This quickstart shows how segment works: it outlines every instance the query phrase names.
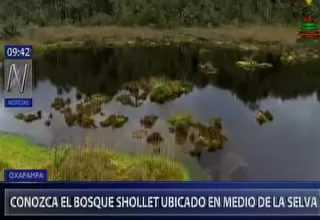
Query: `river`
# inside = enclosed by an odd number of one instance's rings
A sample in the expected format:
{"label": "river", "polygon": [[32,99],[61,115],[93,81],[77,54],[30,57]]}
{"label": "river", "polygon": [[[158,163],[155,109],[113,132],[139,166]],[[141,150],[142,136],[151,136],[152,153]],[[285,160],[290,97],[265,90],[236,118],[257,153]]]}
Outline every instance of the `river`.
{"label": "river", "polygon": [[[150,152],[151,147],[144,141],[132,138],[132,132],[137,129],[140,118],[151,113],[160,117],[153,130],[160,132],[165,138],[163,146],[165,152],[175,156],[186,164],[191,171],[194,179],[204,180],[320,180],[320,159],[320,101],[320,76],[317,72],[320,62],[311,62],[292,67],[283,67],[269,54],[260,54],[255,57],[263,61],[272,61],[275,65],[275,69],[248,74],[234,65],[235,61],[243,59],[249,53],[236,50],[228,50],[212,48],[205,53],[200,52],[204,49],[193,46],[182,45],[163,47],[127,47],[96,49],[87,48],[50,51],[34,59],[34,86],[33,95],[34,105],[32,109],[16,109],[0,108],[0,131],[28,134],[37,142],[49,147],[61,143],[81,143],[84,137],[95,144],[102,144],[127,152]],[[104,92],[115,97],[120,92],[121,83],[149,76],[164,76],[176,79],[187,79],[197,86],[192,92],[179,98],[161,105],[146,101],[138,108],[122,105],[114,100],[102,107],[106,115],[119,112],[129,116],[129,122],[116,131],[109,128],[85,129],[78,127],[67,127],[61,114],[51,109],[50,104],[58,93],[64,97],[69,97],[75,102],[76,88],[84,93]],[[188,113],[203,122],[213,117],[220,117],[223,123],[223,127],[229,139],[221,151],[204,153],[198,160],[189,156],[190,143],[177,144],[173,135],[169,133],[166,119],[173,113]],[[54,117],[51,126],[46,127],[43,120],[27,123],[15,119],[14,115],[19,112],[37,111],[42,109],[44,116],[53,111]],[[272,122],[259,126],[255,119],[258,109],[269,110],[275,118]],[[218,71],[214,74],[200,74],[197,67],[199,63],[211,61]],[[3,92],[0,92],[0,100],[3,101]]]}

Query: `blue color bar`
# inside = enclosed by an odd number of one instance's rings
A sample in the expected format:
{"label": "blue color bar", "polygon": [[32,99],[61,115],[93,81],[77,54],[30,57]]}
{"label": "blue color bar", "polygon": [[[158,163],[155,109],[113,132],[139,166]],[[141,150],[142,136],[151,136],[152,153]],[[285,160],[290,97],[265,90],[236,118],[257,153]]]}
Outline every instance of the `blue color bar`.
{"label": "blue color bar", "polygon": [[47,170],[27,170],[23,169],[21,170],[13,169],[15,170],[10,170],[6,169],[8,170],[4,170],[4,181],[7,182],[46,182],[48,179]]}
{"label": "blue color bar", "polygon": [[14,60],[23,59],[32,59],[33,51],[32,45],[5,45],[4,47],[5,59],[11,59],[9,60],[16,59]]}
{"label": "blue color bar", "polygon": [[28,107],[32,107],[33,102],[31,101],[34,101],[30,98],[5,98],[4,101],[4,107],[8,108],[12,108],[16,107],[17,108]]}

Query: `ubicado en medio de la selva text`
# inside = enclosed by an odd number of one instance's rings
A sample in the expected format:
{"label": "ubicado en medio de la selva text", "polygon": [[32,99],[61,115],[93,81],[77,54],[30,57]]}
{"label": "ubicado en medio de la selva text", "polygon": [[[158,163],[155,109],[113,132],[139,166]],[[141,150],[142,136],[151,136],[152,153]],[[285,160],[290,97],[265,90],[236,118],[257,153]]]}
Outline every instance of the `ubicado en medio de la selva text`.
{"label": "ubicado en medio de la selva text", "polygon": [[141,208],[203,208],[319,208],[319,198],[316,196],[296,196],[278,197],[258,196],[252,197],[224,196],[191,197],[183,196],[114,196],[103,197],[93,196],[72,196],[74,197],[62,196],[57,197],[43,196],[36,197],[28,196],[14,196],[10,198],[9,204],[11,208],[93,208],[97,209],[114,208],[130,208],[134,209]]}

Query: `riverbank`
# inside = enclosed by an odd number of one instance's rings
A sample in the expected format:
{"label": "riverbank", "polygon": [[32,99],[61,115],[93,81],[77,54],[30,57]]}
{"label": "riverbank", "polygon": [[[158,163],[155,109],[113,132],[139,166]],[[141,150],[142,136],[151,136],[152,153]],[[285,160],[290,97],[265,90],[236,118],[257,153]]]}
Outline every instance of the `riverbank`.
{"label": "riverbank", "polygon": [[244,26],[240,27],[230,26],[224,26],[216,28],[198,28],[200,27],[190,28],[158,29],[146,27],[130,27],[108,26],[89,26],[85,27],[67,26],[61,26],[57,27],[47,27],[23,30],[21,35],[8,40],[1,40],[0,44],[14,43],[45,44],[62,41],[68,41],[79,42],[88,40],[97,41],[110,39],[111,40],[125,41],[137,39],[157,39],[170,38],[182,41],[201,40],[213,41],[220,40],[248,41],[269,42],[279,42],[283,44],[291,44],[295,42],[297,29],[296,27],[264,26]]}
{"label": "riverbank", "polygon": [[[307,48],[303,45],[299,45],[295,44],[297,28],[293,27],[267,26],[245,26],[241,27],[227,26],[216,28],[187,28],[165,29],[157,29],[146,27],[135,27],[135,28],[111,26],[91,27],[59,26],[61,27],[46,27],[26,30],[22,31],[21,35],[8,40],[0,40],[1,50],[3,50],[3,45],[8,44],[30,44],[34,45],[36,53],[47,50],[58,48],[63,48],[87,45],[109,46],[116,45],[134,45],[140,43],[150,45],[177,43],[190,43],[213,44],[217,45],[238,47],[245,50],[253,50],[272,49],[277,51],[292,50],[296,51],[315,50],[320,49],[320,45],[313,45]],[[3,57],[3,51],[1,51],[1,57]]]}
{"label": "riverbank", "polygon": [[111,151],[104,148],[80,147],[74,148],[74,147],[46,148],[33,144],[23,137],[9,134],[0,134],[0,170],[2,179],[2,170],[7,168],[12,169],[49,169],[49,180],[56,181],[186,181],[190,180],[188,172],[184,166],[169,159],[158,156],[137,155],[133,156]]}

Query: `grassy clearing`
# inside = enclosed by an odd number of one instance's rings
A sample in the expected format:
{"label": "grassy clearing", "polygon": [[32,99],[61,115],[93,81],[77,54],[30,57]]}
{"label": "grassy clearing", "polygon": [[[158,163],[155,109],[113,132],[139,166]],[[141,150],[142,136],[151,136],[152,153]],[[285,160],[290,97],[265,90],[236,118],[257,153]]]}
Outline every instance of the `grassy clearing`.
{"label": "grassy clearing", "polygon": [[0,134],[0,165],[1,177],[3,169],[7,168],[18,169],[48,169],[50,180],[55,181],[176,181],[185,181],[190,180],[188,173],[182,165],[169,159],[158,156],[140,155],[134,156],[113,152],[104,148],[82,147],[75,148],[71,147],[62,147],[53,149],[45,148],[32,144],[23,137],[7,134]]}
{"label": "grassy clearing", "polygon": [[53,45],[58,42],[63,42],[67,43],[74,42],[93,41],[97,42],[101,41],[108,42],[127,42],[128,40],[147,39],[157,39],[170,39],[180,41],[191,41],[199,39],[211,41],[222,40],[244,41],[253,40],[261,42],[280,42],[284,44],[291,44],[295,42],[296,38],[297,27],[271,26],[259,26],[250,25],[241,27],[233,26],[223,26],[216,28],[186,28],[164,29],[156,29],[145,27],[135,27],[99,26],[76,27],[72,26],[46,27],[22,31],[21,36],[6,40],[1,40],[0,44],[15,43],[27,43],[35,45],[40,44],[51,44]]}
{"label": "grassy clearing", "polygon": [[0,40],[1,57],[3,53],[3,45],[8,44],[29,44],[34,45],[35,54],[48,50],[72,47],[83,47],[83,45],[90,45],[94,44],[107,46],[108,45],[133,45],[138,42],[144,42],[151,45],[159,41],[176,43],[183,42],[196,42],[221,43],[221,42],[239,44],[239,42],[258,43],[268,43],[286,45],[294,45],[296,38],[297,27],[261,26],[255,26],[251,25],[242,27],[230,26],[224,26],[216,28],[186,28],[164,29],[160,30],[147,27],[137,27],[131,28],[127,27],[107,26],[97,26],[80,27],[70,26],[48,27],[26,30],[23,31],[20,36],[7,40]]}
{"label": "grassy clearing", "polygon": [[53,157],[53,154],[45,148],[38,147],[34,147],[28,140],[22,137],[6,134],[0,134],[0,160],[1,162],[9,165],[9,167],[14,168],[24,169],[33,168],[43,168],[48,166]]}

